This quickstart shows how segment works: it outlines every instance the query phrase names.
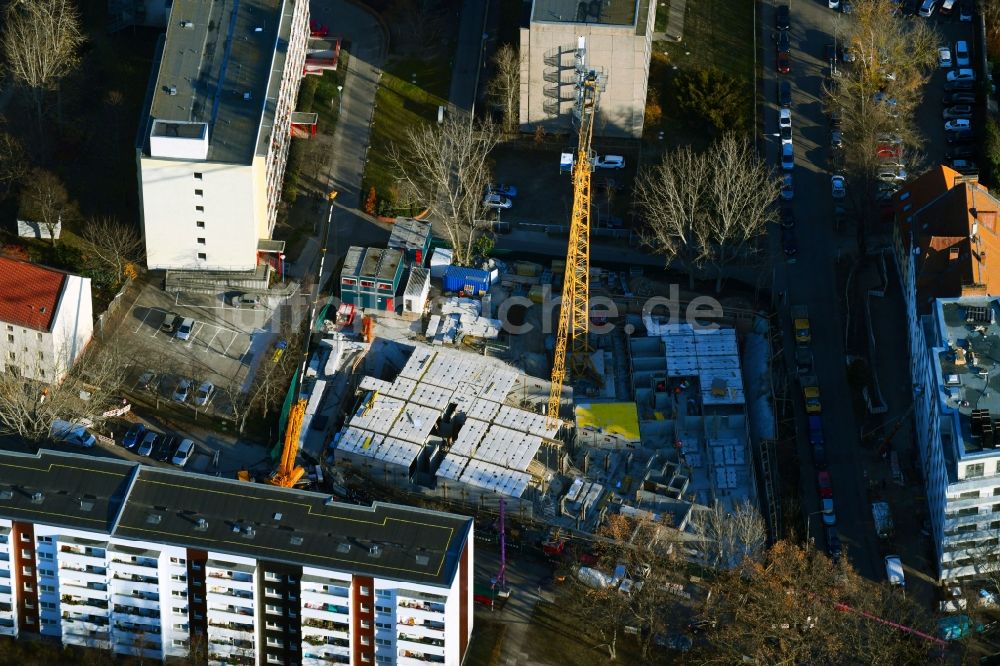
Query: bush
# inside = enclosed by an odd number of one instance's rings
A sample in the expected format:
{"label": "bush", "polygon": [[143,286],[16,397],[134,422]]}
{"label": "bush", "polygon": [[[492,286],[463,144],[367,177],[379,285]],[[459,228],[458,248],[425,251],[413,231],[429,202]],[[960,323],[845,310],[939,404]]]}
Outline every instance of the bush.
{"label": "bush", "polygon": [[984,156],[989,166],[990,183],[995,186],[1000,180],[1000,126],[994,118],[988,117],[985,124]]}
{"label": "bush", "polygon": [[748,113],[750,106],[750,90],[746,83],[713,67],[683,72],[676,80],[673,97],[676,107],[687,116],[692,126],[699,126],[706,122],[718,133],[731,130],[741,133],[747,131]]}
{"label": "bush", "polygon": [[369,215],[375,215],[376,211],[377,195],[375,187],[373,185],[369,191],[364,206],[365,212]]}
{"label": "bush", "polygon": [[307,146],[307,142],[293,140],[289,149],[289,153],[285,171],[282,200],[290,206],[295,202],[299,193],[300,175]]}

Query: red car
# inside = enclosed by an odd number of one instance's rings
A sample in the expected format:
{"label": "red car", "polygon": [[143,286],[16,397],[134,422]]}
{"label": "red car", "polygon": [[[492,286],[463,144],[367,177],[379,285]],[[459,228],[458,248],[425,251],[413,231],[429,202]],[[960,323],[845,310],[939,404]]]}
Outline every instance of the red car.
{"label": "red car", "polygon": [[832,498],[833,494],[831,477],[829,471],[820,471],[817,475],[819,493],[821,497],[825,497]]}
{"label": "red car", "polygon": [[786,74],[790,73],[790,58],[788,52],[782,52],[777,54],[777,69],[778,73],[782,74]]}

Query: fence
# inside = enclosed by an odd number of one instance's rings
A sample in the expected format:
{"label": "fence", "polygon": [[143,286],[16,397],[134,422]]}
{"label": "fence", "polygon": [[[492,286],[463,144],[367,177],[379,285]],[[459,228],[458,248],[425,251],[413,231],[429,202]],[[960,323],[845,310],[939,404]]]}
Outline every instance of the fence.
{"label": "fence", "polygon": [[126,299],[126,295],[130,290],[133,284],[132,278],[127,278],[121,288],[108,305],[106,310],[102,313],[98,315],[96,323],[97,324],[96,331],[103,342],[106,329],[109,329],[120,322],[128,308],[123,309],[123,303]]}

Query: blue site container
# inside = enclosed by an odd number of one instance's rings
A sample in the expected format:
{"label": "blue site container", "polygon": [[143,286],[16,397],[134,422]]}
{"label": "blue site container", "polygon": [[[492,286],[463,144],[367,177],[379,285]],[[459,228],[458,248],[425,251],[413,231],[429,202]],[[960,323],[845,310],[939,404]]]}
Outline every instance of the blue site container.
{"label": "blue site container", "polygon": [[488,292],[490,284],[488,271],[483,270],[456,266],[449,266],[444,275],[443,284],[445,292],[464,292],[468,294],[478,294]]}

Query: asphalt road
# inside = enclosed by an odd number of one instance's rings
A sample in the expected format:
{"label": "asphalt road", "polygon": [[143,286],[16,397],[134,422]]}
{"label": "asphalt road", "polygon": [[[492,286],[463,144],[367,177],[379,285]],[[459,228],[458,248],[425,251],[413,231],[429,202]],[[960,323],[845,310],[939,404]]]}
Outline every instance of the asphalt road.
{"label": "asphalt road", "polygon": [[[831,41],[837,13],[828,9],[825,2],[808,1],[791,2],[791,74],[776,74],[775,18],[772,5],[761,6],[761,37],[764,48],[764,126],[767,158],[778,164],[781,140],[770,135],[777,132],[777,83],[780,77],[792,82],[792,115],[796,162],[794,207],[798,250],[795,263],[784,262],[779,249],[775,252],[774,273],[775,294],[783,294],[782,320],[786,340],[793,341],[788,305],[805,304],[809,309],[815,369],[820,384],[826,451],[833,484],[838,533],[852,563],[862,575],[875,580],[884,578],[883,565],[873,529],[862,471],[858,426],[849,396],[844,345],[844,298],[837,285],[835,266],[839,255],[857,251],[853,233],[839,234],[833,230],[833,206],[827,162],[829,154],[829,123],[822,110],[823,46]],[[821,549],[825,543],[819,509],[816,474],[808,441],[803,433],[798,442],[804,514],[814,514],[808,519],[810,535]],[[794,369],[794,343],[786,344],[787,366]],[[799,409],[800,431],[805,432],[805,414]],[[789,387],[798,392],[798,385],[792,381]],[[804,533],[806,525],[800,525],[798,531]]]}

